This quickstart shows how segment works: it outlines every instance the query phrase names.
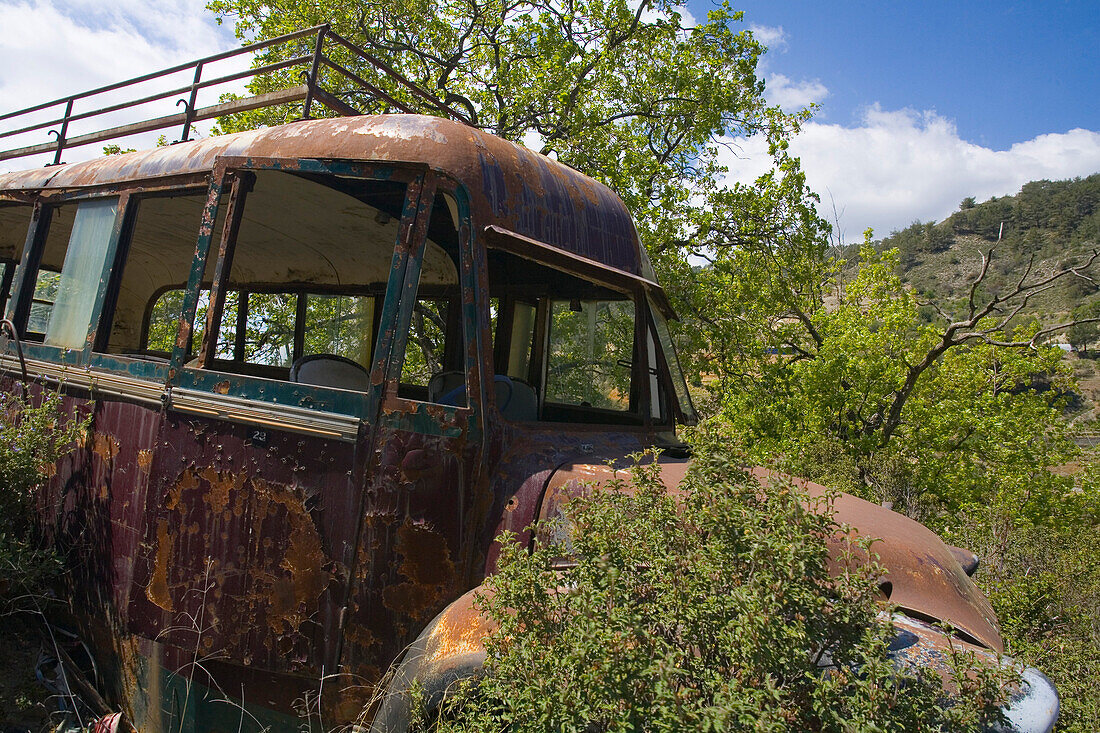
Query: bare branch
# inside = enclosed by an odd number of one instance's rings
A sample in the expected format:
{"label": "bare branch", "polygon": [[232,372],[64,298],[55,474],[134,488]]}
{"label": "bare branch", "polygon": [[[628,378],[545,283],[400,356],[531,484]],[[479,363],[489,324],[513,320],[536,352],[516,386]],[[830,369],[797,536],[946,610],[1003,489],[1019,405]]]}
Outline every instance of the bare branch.
{"label": "bare branch", "polygon": [[1007,341],[991,338],[990,334],[996,332],[992,330],[964,333],[959,336],[960,342],[966,340],[977,339],[994,346],[1013,348],[1036,348],[1043,338],[1059,331],[1067,329],[1075,325],[1100,322],[1100,316],[1091,318],[1078,319],[1041,329],[1030,339],[1026,341],[1021,340]]}
{"label": "bare branch", "polygon": [[[991,247],[986,254],[982,254],[982,265],[978,274],[971,283],[969,298],[969,318],[949,323],[942,334],[940,341],[928,350],[919,362],[909,367],[903,385],[895,392],[883,426],[881,445],[885,445],[900,424],[903,407],[924,372],[929,368],[950,348],[972,340],[978,340],[996,346],[1010,348],[1036,348],[1037,344],[1047,336],[1077,324],[1100,322],[1100,318],[1079,319],[1040,329],[1028,340],[1004,340],[995,338],[993,334],[1003,331],[1014,317],[1018,315],[1033,297],[1049,290],[1060,280],[1070,274],[1090,279],[1084,272],[1100,257],[1100,250],[1095,250],[1083,264],[1061,269],[1030,283],[1025,281],[1033,268],[1030,262],[1024,275],[1009,292],[995,295],[983,307],[978,307],[974,299],[978,288],[985,278],[995,249]],[[1009,313],[997,319],[996,323],[979,329],[981,321],[1007,303],[1012,303]]]}
{"label": "bare branch", "polygon": [[979,251],[982,261],[981,267],[978,276],[973,280],[969,292],[968,301],[969,307],[968,312],[972,317],[976,311],[975,300],[975,296],[978,288],[984,280],[994,251],[992,246],[986,254]]}

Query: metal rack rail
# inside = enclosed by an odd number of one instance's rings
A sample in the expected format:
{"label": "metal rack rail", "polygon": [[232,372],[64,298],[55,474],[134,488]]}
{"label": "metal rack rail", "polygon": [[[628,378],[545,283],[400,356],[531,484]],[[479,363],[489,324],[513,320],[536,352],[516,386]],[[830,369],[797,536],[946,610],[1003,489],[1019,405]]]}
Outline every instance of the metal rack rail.
{"label": "metal rack rail", "polygon": [[[428,111],[471,125],[470,115],[461,112],[410,80],[384,62],[331,30],[329,24],[323,24],[83,92],[0,115],[0,126],[16,125],[11,129],[0,129],[0,139],[42,131],[55,138],[49,142],[0,150],[0,161],[54,152],[53,165],[58,165],[65,150],[98,143],[103,143],[137,134],[181,127],[179,142],[189,140],[193,123],[242,112],[298,102],[302,103],[302,119],[309,119],[315,102],[340,115],[362,114],[357,108],[321,85],[321,65],[353,84],[356,93],[373,97],[390,109],[401,112]],[[197,108],[198,91],[299,66],[301,83],[279,90]],[[72,137],[68,136],[70,123],[93,119],[178,96],[175,106],[183,105],[183,111],[109,127]],[[288,47],[310,36],[315,38],[312,51],[213,78],[203,79],[204,69],[214,63],[280,46]],[[418,99],[417,110],[326,55],[326,43],[338,45],[382,73]],[[77,103],[189,70],[193,71],[193,80],[190,84],[79,112],[74,109]],[[61,116],[51,116],[44,121],[27,124],[28,115],[62,107]]]}

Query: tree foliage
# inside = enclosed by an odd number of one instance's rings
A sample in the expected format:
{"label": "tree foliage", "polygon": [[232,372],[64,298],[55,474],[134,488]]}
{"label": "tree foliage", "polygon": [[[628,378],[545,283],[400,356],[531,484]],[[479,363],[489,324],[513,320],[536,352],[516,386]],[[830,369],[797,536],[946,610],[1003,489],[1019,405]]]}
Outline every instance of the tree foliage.
{"label": "tree foliage", "polygon": [[[636,217],[644,240],[656,251],[679,252],[669,243],[681,241],[699,213],[697,197],[712,191],[721,168],[717,157],[726,137],[761,134],[778,143],[800,120],[766,104],[756,66],[763,48],[746,29],[737,30],[742,16],[723,2],[696,26],[687,26],[678,6],[668,0],[643,1],[461,0],[446,2],[369,2],[350,4],[321,0],[309,3],[249,0],[211,0],[210,9],[234,20],[241,40],[260,40],[323,21],[448,106],[475,126],[510,140],[523,142],[609,185],[622,197]],[[334,58],[411,109],[441,115],[441,109],[339,47],[332,47]],[[246,114],[220,123],[223,132],[284,121],[297,113],[286,109]],[[339,96],[364,112],[385,111],[387,103],[366,97],[326,71]],[[274,74],[254,81],[251,92],[263,92],[297,83],[297,79]],[[276,55],[305,52],[306,38],[301,49],[272,50],[256,63],[276,61]]]}
{"label": "tree foliage", "polygon": [[954,533],[953,541],[964,543],[986,558],[977,579],[990,598],[999,619],[1008,654],[1039,668],[1057,685],[1062,703],[1057,730],[1076,733],[1097,730],[1100,725],[1100,699],[1094,682],[1100,671],[1100,659],[1096,651],[1100,644],[1100,573],[1095,559],[1100,546],[1095,513],[1100,504],[1096,492],[1096,466],[1090,466],[1081,482],[1083,492],[1091,494],[1092,518],[1058,527],[1020,527],[1011,532],[991,532],[985,523],[1000,520],[992,511],[977,514]]}
{"label": "tree foliage", "polygon": [[[752,270],[740,255],[713,288],[734,288],[741,297],[725,304],[716,325],[745,320],[744,337],[756,330],[755,352],[738,343],[736,349],[717,355],[725,369],[720,386],[727,419],[754,442],[758,455],[785,455],[797,472],[895,506],[944,527],[938,516],[997,501],[1030,521],[1056,521],[1077,511],[1069,493],[1073,482],[1049,472],[1046,467],[1064,462],[1075,452],[1060,416],[1058,396],[1068,386],[1058,350],[1035,345],[1036,328],[1007,331],[1010,319],[1003,313],[994,317],[988,301],[978,301],[965,319],[925,321],[918,298],[895,275],[896,253],[879,254],[866,245],[854,280],[842,284],[832,276],[815,292],[790,292],[786,300],[752,297],[753,283],[739,283],[735,274]],[[826,262],[816,275],[827,279]]]}

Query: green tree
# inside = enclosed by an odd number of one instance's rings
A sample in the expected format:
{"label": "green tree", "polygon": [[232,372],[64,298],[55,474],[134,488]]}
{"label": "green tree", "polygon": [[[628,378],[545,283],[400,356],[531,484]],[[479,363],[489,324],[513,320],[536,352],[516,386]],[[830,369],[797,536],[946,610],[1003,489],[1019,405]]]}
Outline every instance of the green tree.
{"label": "green tree", "polygon": [[[972,284],[971,302],[957,318],[917,298],[896,275],[896,253],[877,254],[867,242],[853,280],[841,282],[836,264],[806,248],[762,242],[732,250],[699,276],[704,286],[698,308],[710,308],[704,319],[705,351],[718,368],[720,398],[728,420],[754,445],[757,456],[784,455],[797,472],[896,506],[945,529],[952,513],[994,502],[1025,521],[1063,521],[1076,504],[1065,499],[1073,484],[1045,469],[1064,462],[1074,453],[1057,397],[1068,385],[1057,350],[1040,345],[1058,327],[1021,329],[1013,325],[1021,303],[1071,273],[1063,271],[1023,282],[1016,290],[981,295],[981,273]],[[767,281],[755,273],[769,272]]]}
{"label": "green tree", "polygon": [[[310,4],[251,0],[213,0],[208,7],[236,21],[237,35],[244,41],[261,40],[316,23],[332,22],[333,28],[427,91],[476,126],[510,140],[521,141],[611,186],[634,212],[643,239],[655,254],[659,271],[671,277],[683,266],[684,245],[705,215],[697,201],[721,190],[719,155],[728,137],[762,134],[779,146],[804,118],[767,105],[756,69],[763,48],[747,29],[739,29],[742,16],[723,3],[696,26],[687,27],[675,4],[666,0],[646,0],[642,2],[584,0],[563,5],[546,1],[379,2],[349,4],[326,0]],[[440,107],[415,95],[389,77],[334,44],[333,57],[410,108],[441,115]],[[295,118],[297,110],[279,109],[253,112],[219,122],[220,131],[233,131]],[[327,71],[326,85],[365,113],[387,110],[386,103],[367,97]],[[250,89],[257,94],[300,82],[290,71],[257,79]],[[265,63],[306,50],[307,38],[302,48],[273,49],[256,62]]]}
{"label": "green tree", "polygon": [[1081,306],[1074,310],[1074,316],[1077,320],[1067,331],[1067,340],[1074,350],[1080,352],[1083,356],[1087,356],[1087,348],[1100,337],[1100,324],[1095,320],[1100,314],[1100,301],[1095,301]]}

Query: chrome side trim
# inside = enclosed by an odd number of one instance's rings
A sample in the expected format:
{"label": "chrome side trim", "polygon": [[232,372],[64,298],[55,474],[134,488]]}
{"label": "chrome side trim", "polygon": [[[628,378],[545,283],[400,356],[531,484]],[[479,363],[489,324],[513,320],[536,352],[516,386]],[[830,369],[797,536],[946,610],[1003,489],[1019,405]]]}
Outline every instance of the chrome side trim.
{"label": "chrome side trim", "polygon": [[352,442],[357,439],[360,423],[359,418],[345,415],[280,404],[263,403],[227,395],[215,395],[205,392],[182,388],[174,388],[169,392],[168,409],[276,429],[300,432]]}
{"label": "chrome side trim", "polygon": [[[96,395],[127,399],[160,407],[165,388],[162,383],[143,380],[125,376],[64,365],[42,360],[27,358],[26,363],[28,378],[43,378],[50,382],[87,390]],[[0,357],[0,369],[16,376],[22,377],[18,358],[4,353]]]}

